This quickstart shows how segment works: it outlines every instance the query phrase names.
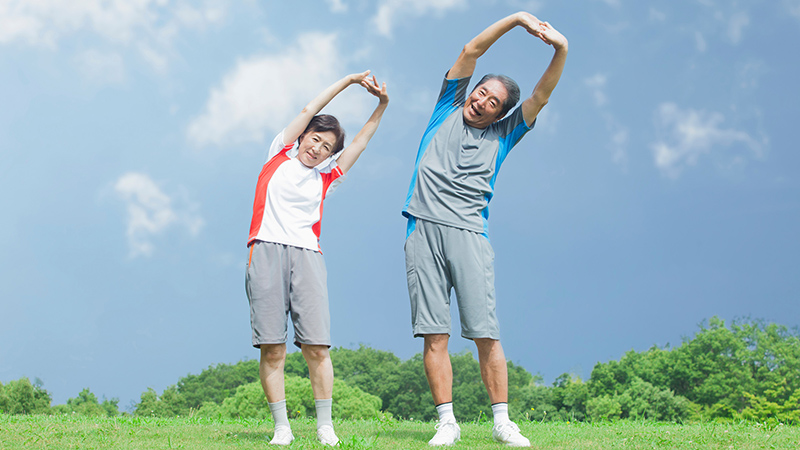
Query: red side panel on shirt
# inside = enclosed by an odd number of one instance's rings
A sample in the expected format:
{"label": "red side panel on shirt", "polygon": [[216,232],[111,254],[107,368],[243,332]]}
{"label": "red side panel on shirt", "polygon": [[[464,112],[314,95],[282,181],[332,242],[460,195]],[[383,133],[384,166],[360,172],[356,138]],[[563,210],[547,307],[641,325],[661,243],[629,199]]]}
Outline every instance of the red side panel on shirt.
{"label": "red side panel on shirt", "polygon": [[326,196],[327,191],[332,183],[337,179],[343,175],[343,173],[340,167],[336,166],[330,173],[321,173],[323,183],[322,194],[320,204],[320,220],[313,225],[312,229],[317,238],[318,242],[321,234],[321,223],[323,211],[324,200]]}
{"label": "red side panel on shirt", "polygon": [[248,241],[248,246],[254,241],[261,227],[266,201],[268,184],[278,167],[289,159],[287,152],[292,148],[293,144],[286,146],[275,156],[265,163],[259,175],[256,189],[253,209],[253,213]]}

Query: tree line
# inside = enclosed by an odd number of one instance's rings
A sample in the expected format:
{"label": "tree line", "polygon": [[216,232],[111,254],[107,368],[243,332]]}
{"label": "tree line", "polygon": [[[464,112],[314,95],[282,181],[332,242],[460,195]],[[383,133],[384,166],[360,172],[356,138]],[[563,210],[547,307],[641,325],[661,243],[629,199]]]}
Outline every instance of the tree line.
{"label": "tree line", "polygon": [[[702,324],[693,337],[684,339],[679,347],[654,347],[642,352],[630,351],[617,361],[597,363],[586,381],[573,374],[563,373],[550,385],[545,385],[542,378],[509,361],[509,411],[514,420],[549,421],[588,421],[634,419],[665,421],[730,420],[778,421],[789,424],[800,424],[800,333],[780,325],[754,320],[735,321],[729,326],[716,317]],[[362,346],[357,349],[333,348],[330,352],[336,375],[334,390],[334,418],[371,418],[379,414],[410,420],[433,420],[436,416],[425,377],[421,353],[404,361],[390,352]],[[133,411],[134,415],[161,416],[248,417],[264,419],[269,417],[266,400],[258,380],[258,360],[249,360],[231,364],[212,365],[198,374],[189,374],[159,394],[153,388],[143,392]],[[0,411],[11,414],[66,413],[115,416],[119,414],[117,399],[99,401],[87,388],[63,405],[50,406],[51,398],[39,381],[33,383],[25,378],[0,386]],[[459,420],[478,420],[489,412],[489,400],[481,380],[478,362],[469,351],[451,355],[454,378],[452,395]],[[314,408],[307,367],[300,352],[288,354],[285,367],[287,407],[293,417],[305,417],[313,414]]]}

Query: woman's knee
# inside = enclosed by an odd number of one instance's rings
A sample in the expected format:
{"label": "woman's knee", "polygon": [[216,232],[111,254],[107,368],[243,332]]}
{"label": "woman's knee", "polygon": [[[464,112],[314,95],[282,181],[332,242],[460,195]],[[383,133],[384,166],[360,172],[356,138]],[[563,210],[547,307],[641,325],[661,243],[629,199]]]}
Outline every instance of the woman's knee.
{"label": "woman's knee", "polygon": [[285,344],[262,344],[260,350],[261,348],[261,360],[271,365],[281,364],[284,362],[286,354],[286,348]]}

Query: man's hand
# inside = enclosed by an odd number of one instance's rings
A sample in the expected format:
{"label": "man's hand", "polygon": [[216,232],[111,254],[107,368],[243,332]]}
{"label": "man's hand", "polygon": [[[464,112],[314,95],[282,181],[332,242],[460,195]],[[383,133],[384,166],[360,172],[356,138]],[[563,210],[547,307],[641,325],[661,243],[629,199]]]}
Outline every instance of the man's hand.
{"label": "man's hand", "polygon": [[547,44],[553,46],[556,50],[565,49],[568,47],[568,42],[565,36],[564,36],[554,28],[547,22],[541,22],[541,33],[539,37]]}
{"label": "man's hand", "polygon": [[543,40],[544,41],[542,33],[544,31],[542,25],[544,24],[538,18],[529,13],[524,11],[521,11],[516,14],[517,25],[522,27],[530,34]]}

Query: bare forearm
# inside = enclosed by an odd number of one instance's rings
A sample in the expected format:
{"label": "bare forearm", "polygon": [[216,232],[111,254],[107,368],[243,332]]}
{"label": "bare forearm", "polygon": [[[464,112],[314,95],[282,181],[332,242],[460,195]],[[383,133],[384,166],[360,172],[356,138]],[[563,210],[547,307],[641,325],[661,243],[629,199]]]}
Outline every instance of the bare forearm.
{"label": "bare forearm", "polygon": [[348,75],[335,82],[321,92],[305,106],[298,116],[286,127],[284,134],[285,143],[292,142],[298,138],[308,125],[312,118],[316,115],[335,97],[350,85],[359,82],[367,73],[361,75],[355,74]]}
{"label": "bare forearm", "polygon": [[448,79],[462,78],[473,74],[478,59],[502,36],[517,26],[521,26],[527,30],[531,34],[538,36],[538,19],[530,14],[522,11],[499,20],[488,27],[465,45],[455,63],[448,73]]}
{"label": "bare forearm", "polygon": [[483,55],[499,38],[518,25],[517,15],[515,14],[506,17],[496,22],[487,28],[465,45],[463,51],[468,56],[476,59]]}
{"label": "bare forearm", "polygon": [[352,167],[366,148],[369,142],[376,132],[381,121],[383,115],[388,105],[388,102],[380,102],[370,117],[365,124],[354,138],[350,145],[343,151],[342,155],[338,158],[337,163],[342,170],[346,173]]}
{"label": "bare forearm", "polygon": [[555,48],[555,52],[550,63],[535,87],[531,96],[523,102],[522,107],[523,116],[526,122],[530,125],[544,106],[548,103],[551,95],[560,80],[565,65],[568,52],[568,40],[548,23],[544,23],[544,27],[543,40],[547,43]]}
{"label": "bare forearm", "polygon": [[549,101],[550,96],[557,85],[563,72],[567,55],[567,48],[556,50],[556,51],[548,67],[535,87],[532,95],[536,98],[538,102],[545,104]]}

